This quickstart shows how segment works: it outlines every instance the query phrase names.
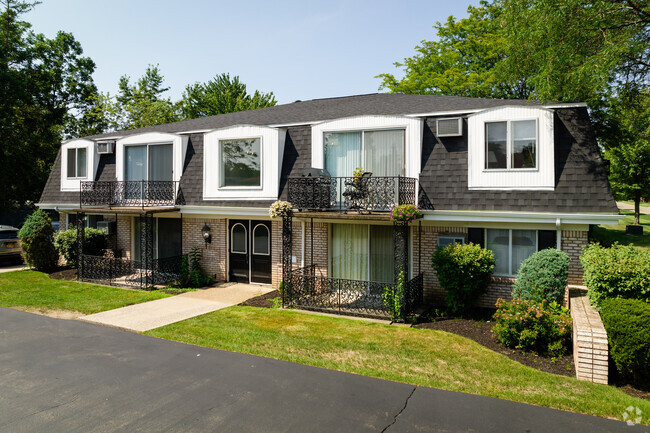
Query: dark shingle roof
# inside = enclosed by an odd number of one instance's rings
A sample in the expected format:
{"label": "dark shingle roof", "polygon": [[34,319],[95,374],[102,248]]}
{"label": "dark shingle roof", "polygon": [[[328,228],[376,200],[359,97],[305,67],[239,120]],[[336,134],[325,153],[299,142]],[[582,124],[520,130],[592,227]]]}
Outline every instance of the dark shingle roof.
{"label": "dark shingle roof", "polygon": [[507,100],[430,95],[416,95],[376,93],[371,94],[303,101],[252,110],[206,117],[137,129],[103,134],[87,137],[91,139],[106,137],[131,135],[151,131],[172,133],[177,132],[221,128],[241,124],[264,125],[305,123],[359,115],[394,115],[483,109],[506,105],[540,105],[536,102],[525,100]]}

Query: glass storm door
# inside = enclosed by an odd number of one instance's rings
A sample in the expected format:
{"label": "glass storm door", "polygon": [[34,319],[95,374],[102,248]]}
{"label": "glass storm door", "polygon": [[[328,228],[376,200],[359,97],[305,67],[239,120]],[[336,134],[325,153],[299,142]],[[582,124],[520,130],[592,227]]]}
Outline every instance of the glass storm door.
{"label": "glass storm door", "polygon": [[271,284],[271,223],[266,221],[232,220],[229,223],[229,280],[244,283],[250,283]]}

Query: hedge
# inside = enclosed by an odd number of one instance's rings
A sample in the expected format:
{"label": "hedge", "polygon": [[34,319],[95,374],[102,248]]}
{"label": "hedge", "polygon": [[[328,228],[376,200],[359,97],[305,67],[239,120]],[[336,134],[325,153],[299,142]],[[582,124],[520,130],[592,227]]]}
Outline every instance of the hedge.
{"label": "hedge", "polygon": [[611,358],[614,362],[619,373],[625,378],[640,384],[650,384],[650,303],[638,300],[624,299],[606,299],[601,302],[601,316],[608,335]]}
{"label": "hedge", "polygon": [[[58,232],[55,236],[54,244],[61,255],[65,258],[66,262],[69,266],[76,267],[78,255],[77,242],[77,229],[75,228]],[[103,250],[107,248],[107,237],[106,233],[100,230],[91,228],[85,228],[84,233],[84,237],[83,250],[85,255],[102,255]]]}
{"label": "hedge", "polygon": [[598,244],[591,244],[583,248],[582,255],[580,259],[584,270],[584,281],[588,289],[588,295],[591,303],[598,308],[604,299],[612,298],[635,299],[650,301],[650,251],[641,249],[631,246],[623,246],[616,243],[609,248],[605,248]]}

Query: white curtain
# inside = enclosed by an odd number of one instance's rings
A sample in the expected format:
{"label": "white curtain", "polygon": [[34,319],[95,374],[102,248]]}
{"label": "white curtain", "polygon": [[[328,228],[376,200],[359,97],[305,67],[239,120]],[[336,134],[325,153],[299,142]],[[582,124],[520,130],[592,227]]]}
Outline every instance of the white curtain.
{"label": "white curtain", "polygon": [[393,232],[392,226],[380,226],[370,225],[370,280],[381,282],[392,282],[394,278],[394,255]]}
{"label": "white curtain", "polygon": [[351,177],[355,169],[362,166],[361,149],[361,132],[346,132],[344,133],[325,133],[325,167],[329,172],[331,176],[340,177]]}
{"label": "white curtain", "polygon": [[332,277],[337,278],[360,280],[368,280],[368,226],[360,224],[332,224],[331,263],[332,273]]}
{"label": "white curtain", "polygon": [[166,144],[164,145],[155,145],[149,146],[149,180],[154,181],[173,181],[172,170],[172,164],[173,156],[171,144]]}
{"label": "white curtain", "polygon": [[521,264],[521,262],[536,252],[536,230],[512,230],[512,274],[517,274]]}
{"label": "white curtain", "polygon": [[364,133],[364,145],[365,159],[363,167],[365,171],[373,172],[373,176],[397,176],[404,175],[404,130],[387,130],[383,131],[369,131]]}
{"label": "white curtain", "polygon": [[509,230],[497,229],[487,229],[487,249],[491,250],[494,254],[496,261],[495,267],[492,273],[499,275],[509,275]]}

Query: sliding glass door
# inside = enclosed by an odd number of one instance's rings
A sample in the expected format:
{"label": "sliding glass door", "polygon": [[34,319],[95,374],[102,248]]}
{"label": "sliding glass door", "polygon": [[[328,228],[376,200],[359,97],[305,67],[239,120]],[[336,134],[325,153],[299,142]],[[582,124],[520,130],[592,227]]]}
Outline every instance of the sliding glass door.
{"label": "sliding glass door", "polygon": [[173,148],[172,144],[150,144],[148,145],[125,146],[125,180],[128,181],[125,190],[127,198],[141,198],[154,195],[158,198],[165,199],[169,199],[173,198],[173,189],[170,185],[160,184],[145,185],[142,181],[173,181]]}
{"label": "sliding glass door", "polygon": [[359,224],[332,224],[331,237],[331,269],[332,277],[355,280],[386,282],[392,282],[394,269],[393,232],[392,226],[367,225]]}

